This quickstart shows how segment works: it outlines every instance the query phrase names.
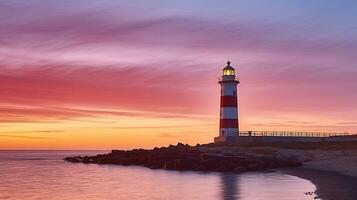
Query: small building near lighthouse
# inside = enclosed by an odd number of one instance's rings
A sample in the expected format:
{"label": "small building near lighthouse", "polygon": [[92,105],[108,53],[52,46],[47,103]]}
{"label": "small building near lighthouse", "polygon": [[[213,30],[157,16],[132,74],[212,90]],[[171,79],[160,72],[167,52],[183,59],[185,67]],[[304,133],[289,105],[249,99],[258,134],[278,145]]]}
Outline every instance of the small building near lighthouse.
{"label": "small building near lighthouse", "polygon": [[232,67],[230,62],[228,60],[227,66],[223,68],[223,72],[219,82],[221,88],[220,97],[220,111],[219,132],[218,137],[214,138],[215,142],[223,142],[227,140],[227,138],[235,137],[239,137],[239,132],[238,109],[238,92],[237,87],[239,83],[239,80],[236,75],[236,70]]}

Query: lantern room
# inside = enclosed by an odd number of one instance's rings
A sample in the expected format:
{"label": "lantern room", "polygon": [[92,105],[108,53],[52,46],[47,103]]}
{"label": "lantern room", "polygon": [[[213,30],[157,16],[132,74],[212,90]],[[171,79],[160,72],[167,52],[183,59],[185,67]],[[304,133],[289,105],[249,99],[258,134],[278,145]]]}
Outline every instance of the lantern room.
{"label": "lantern room", "polygon": [[227,65],[223,70],[223,75],[226,76],[235,76],[235,70],[231,65],[230,67],[230,63],[228,60]]}

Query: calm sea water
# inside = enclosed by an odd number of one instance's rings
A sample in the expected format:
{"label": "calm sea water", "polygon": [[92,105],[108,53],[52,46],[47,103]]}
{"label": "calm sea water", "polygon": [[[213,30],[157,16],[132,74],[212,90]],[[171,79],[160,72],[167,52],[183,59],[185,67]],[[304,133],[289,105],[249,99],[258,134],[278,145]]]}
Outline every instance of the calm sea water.
{"label": "calm sea water", "polygon": [[202,199],[206,200],[215,199],[264,200],[307,200],[315,198],[304,193],[315,191],[315,186],[309,181],[292,176],[276,172],[270,173],[251,173],[235,174],[213,173],[181,172],[158,170],[152,170],[142,167],[129,167],[109,165],[81,164],[74,164],[63,161],[63,157],[71,155],[78,155],[95,154],[99,152],[61,151],[0,151],[0,200],[105,200],[119,199],[123,200],[162,199],[181,199],[185,200],[194,199]]}

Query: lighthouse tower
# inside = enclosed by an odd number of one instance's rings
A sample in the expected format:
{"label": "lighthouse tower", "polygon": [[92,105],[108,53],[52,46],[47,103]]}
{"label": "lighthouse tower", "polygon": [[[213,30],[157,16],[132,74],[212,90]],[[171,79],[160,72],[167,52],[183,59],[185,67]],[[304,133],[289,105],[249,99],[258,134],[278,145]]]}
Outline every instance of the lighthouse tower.
{"label": "lighthouse tower", "polygon": [[228,137],[232,137],[239,136],[238,110],[237,97],[237,86],[239,83],[239,81],[235,74],[235,69],[231,66],[228,60],[227,65],[223,70],[223,75],[219,82],[221,87],[220,110],[220,120],[219,137],[215,137],[215,141],[219,142],[220,141],[225,141]]}

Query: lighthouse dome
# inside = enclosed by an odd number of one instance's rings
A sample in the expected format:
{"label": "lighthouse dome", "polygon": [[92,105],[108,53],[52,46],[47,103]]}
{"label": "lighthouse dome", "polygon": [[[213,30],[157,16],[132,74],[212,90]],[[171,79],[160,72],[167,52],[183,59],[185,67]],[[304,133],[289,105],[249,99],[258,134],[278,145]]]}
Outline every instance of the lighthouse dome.
{"label": "lighthouse dome", "polygon": [[223,70],[223,75],[233,75],[234,77],[235,73],[235,69],[230,65],[230,60],[229,62],[228,60],[227,65]]}

